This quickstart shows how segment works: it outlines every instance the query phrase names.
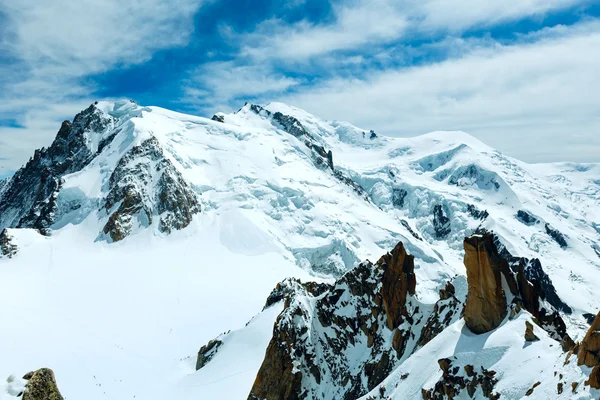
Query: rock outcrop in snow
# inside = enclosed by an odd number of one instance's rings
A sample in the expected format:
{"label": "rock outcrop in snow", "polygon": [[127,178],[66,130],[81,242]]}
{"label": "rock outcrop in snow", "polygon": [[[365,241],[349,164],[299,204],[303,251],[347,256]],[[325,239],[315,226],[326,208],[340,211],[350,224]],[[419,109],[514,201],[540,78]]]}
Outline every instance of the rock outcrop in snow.
{"label": "rock outcrop in snow", "polygon": [[110,189],[104,207],[109,217],[103,231],[114,241],[121,240],[131,233],[135,227],[149,227],[157,216],[158,220],[158,230],[168,234],[173,230],[184,228],[190,223],[194,214],[200,212],[200,205],[195,193],[170,161],[164,154],[158,141],[154,138],[150,138],[130,150],[121,158],[111,176],[109,181]]}
{"label": "rock outcrop in snow", "polygon": [[[565,351],[572,347],[574,343],[567,332],[565,323],[557,309],[543,302],[544,294],[538,279],[528,280],[524,263],[520,261],[516,274],[512,271],[507,260],[500,255],[496,246],[494,234],[483,232],[464,239],[465,253],[465,265],[467,273],[468,289],[464,315],[466,326],[472,331],[479,334],[488,332],[498,327],[510,311],[513,315],[523,308],[533,315],[537,324],[548,332],[553,338],[561,343]],[[543,271],[538,271],[537,276],[543,276]]]}
{"label": "rock outcrop in snow", "polygon": [[62,177],[66,175],[81,170],[93,160],[111,140],[107,135],[116,120],[92,104],[88,108],[76,115],[72,122],[64,121],[55,139],[50,147],[35,151],[34,156],[8,180],[0,196],[0,228],[8,227],[29,228],[44,230],[48,229],[54,222],[57,192],[60,190]]}
{"label": "rock outcrop in snow", "polygon": [[13,242],[14,238],[10,234],[7,227],[0,232],[0,258],[3,257],[12,258],[16,254],[18,250],[17,246]]}
{"label": "rock outcrop in snow", "polygon": [[442,376],[432,389],[422,389],[422,398],[425,400],[438,400],[458,398],[462,392],[466,392],[470,398],[476,398],[476,393],[483,398],[493,400],[497,400],[501,398],[500,394],[494,391],[494,385],[499,381],[496,377],[496,371],[486,369],[482,367],[467,364],[463,366],[457,365],[455,359],[444,358],[437,361],[442,371]]}
{"label": "rock outcrop in snow", "polygon": [[584,365],[588,367],[595,367],[600,365],[600,313],[598,313],[585,336],[579,345],[578,360],[578,365]]}
{"label": "rock outcrop in snow", "polygon": [[54,373],[51,369],[45,368],[41,368],[41,369],[27,373],[22,379],[27,380],[26,387],[22,397],[23,400],[63,400],[63,397],[60,392],[57,385]]}
{"label": "rock outcrop in snow", "polygon": [[[376,264],[365,261],[347,273],[325,292],[314,296],[303,290],[297,291],[286,300],[284,309],[277,319],[266,354],[251,391],[249,399],[358,398],[379,384],[399,362],[403,357],[407,357],[419,344],[427,341],[453,319],[443,310],[454,306],[439,303],[434,315],[443,315],[435,324],[431,321],[426,321],[429,314],[414,297],[417,282],[414,272],[414,257],[408,253],[400,242],[391,252],[381,257]],[[454,304],[452,284],[443,291],[442,300]],[[426,322],[430,326],[427,333],[422,334],[421,329]]]}

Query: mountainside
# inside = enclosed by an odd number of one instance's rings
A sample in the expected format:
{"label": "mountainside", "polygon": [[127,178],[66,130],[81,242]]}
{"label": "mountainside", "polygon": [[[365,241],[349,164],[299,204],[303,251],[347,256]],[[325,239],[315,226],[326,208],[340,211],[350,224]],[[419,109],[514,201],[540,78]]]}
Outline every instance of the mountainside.
{"label": "mountainside", "polygon": [[[600,371],[592,322],[600,307],[596,293],[600,284],[600,164],[561,163],[529,165],[506,156],[462,132],[436,132],[412,138],[391,138],[338,121],[325,121],[286,104],[246,105],[234,113],[202,118],[124,101],[96,103],[62,124],[51,147],[36,151],[27,164],[0,184],[0,313],[7,327],[0,331],[0,375],[23,374],[36,368],[51,367],[64,398],[114,399],[215,398],[289,399],[424,398],[521,398],[532,389],[529,398],[598,398],[594,378]],[[23,382],[0,384],[0,398],[11,398]]]}

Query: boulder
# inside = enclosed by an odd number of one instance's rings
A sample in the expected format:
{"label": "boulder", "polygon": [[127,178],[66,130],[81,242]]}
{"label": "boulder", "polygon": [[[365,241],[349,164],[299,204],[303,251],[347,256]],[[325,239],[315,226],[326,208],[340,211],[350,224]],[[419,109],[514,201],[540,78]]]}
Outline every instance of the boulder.
{"label": "boulder", "polygon": [[525,335],[525,340],[528,342],[539,341],[540,339],[534,334],[533,329],[533,325],[528,321],[525,322],[526,326]]}
{"label": "boulder", "polygon": [[28,381],[22,398],[24,400],[64,400],[58,389],[53,370],[46,368],[42,368],[28,373],[22,378]]}

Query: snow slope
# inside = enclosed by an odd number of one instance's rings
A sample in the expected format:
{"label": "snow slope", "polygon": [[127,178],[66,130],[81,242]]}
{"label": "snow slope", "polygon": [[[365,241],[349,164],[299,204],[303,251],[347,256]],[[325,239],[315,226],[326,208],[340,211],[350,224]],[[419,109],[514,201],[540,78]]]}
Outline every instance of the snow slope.
{"label": "snow slope", "polygon": [[[19,253],[11,259],[0,258],[0,317],[5,322],[0,334],[0,377],[17,376],[43,366],[53,368],[65,398],[111,399],[220,398],[245,398],[260,365],[276,316],[275,308],[259,314],[274,284],[289,276],[330,281],[364,259],[375,260],[401,241],[414,257],[418,300],[433,305],[446,281],[456,275],[464,275],[462,239],[479,227],[494,231],[514,256],[540,259],[560,298],[574,310],[566,318],[571,336],[579,339],[588,328],[582,313],[597,313],[600,304],[595,293],[600,281],[600,165],[567,163],[531,165],[509,158],[463,132],[436,132],[410,139],[375,136],[346,122],[324,121],[301,110],[277,102],[260,107],[247,104],[234,114],[219,114],[223,122],[122,101],[97,103],[92,111],[111,122],[100,132],[86,129],[84,145],[90,155],[80,169],[62,176],[50,227],[52,236],[42,236],[29,229],[10,229]],[[115,243],[103,232],[112,211],[104,208],[111,186],[111,177],[122,157],[151,137],[197,197],[202,209],[185,229],[161,232],[158,221],[135,219],[129,236]],[[438,351],[452,355],[451,342],[465,341],[460,320],[420,351],[427,360],[410,357],[405,366],[428,364]],[[199,371],[193,371],[197,349],[224,331],[238,328],[212,362]],[[15,228],[20,210],[11,205],[0,219],[0,228]],[[320,162],[317,145],[332,153],[333,167]],[[405,381],[412,388],[436,381],[434,372],[426,381]],[[6,189],[12,178],[0,188],[0,204],[9,204]],[[517,339],[489,346],[522,346]],[[524,211],[536,220],[525,224],[518,211]],[[559,232],[567,244],[563,247],[549,232]],[[157,212],[151,194],[148,208]],[[296,120],[277,118],[277,112]],[[436,359],[431,365],[439,376]],[[297,133],[300,125],[309,135]],[[501,329],[512,329],[513,320]],[[559,357],[550,351],[544,357]]]}

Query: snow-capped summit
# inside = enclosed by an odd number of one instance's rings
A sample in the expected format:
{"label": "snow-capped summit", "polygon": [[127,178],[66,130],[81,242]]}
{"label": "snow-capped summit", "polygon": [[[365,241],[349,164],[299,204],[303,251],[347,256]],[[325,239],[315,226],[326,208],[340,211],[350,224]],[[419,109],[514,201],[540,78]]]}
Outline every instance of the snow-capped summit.
{"label": "snow-capped summit", "polygon": [[[293,354],[293,366],[315,381],[293,381],[312,396],[361,396],[381,390],[403,399],[400,389],[421,395],[421,388],[435,398],[435,387],[464,377],[449,367],[470,365],[479,385],[493,383],[505,398],[521,398],[535,381],[511,373],[510,362],[544,354],[542,362],[530,365],[546,378],[564,355],[557,337],[578,340],[587,335],[589,317],[600,309],[596,294],[600,264],[600,165],[565,163],[531,165],[512,159],[464,132],[435,132],[411,138],[394,138],[341,121],[327,121],[283,103],[247,104],[237,111],[204,118],[124,101],[95,103],[62,125],[51,147],[36,151],[28,163],[0,184],[0,313],[9,324],[0,332],[1,376],[51,367],[65,398],[244,398],[271,385],[254,385],[275,331],[296,336],[306,355]],[[523,307],[509,321],[510,310],[499,306],[493,330],[477,336],[461,316],[467,293],[464,238],[475,234],[489,239],[517,285],[532,285],[534,292],[501,287],[507,304],[532,292],[540,307]],[[388,294],[376,300],[388,284],[380,281],[390,261],[400,242],[404,254],[415,258],[410,272],[417,283],[403,301],[402,321],[382,322],[390,309],[376,301],[398,297]],[[541,340],[523,349],[521,328],[534,317],[539,322],[531,332]],[[560,316],[566,328],[547,328],[541,309]],[[565,374],[575,381],[590,375],[574,369]],[[330,380],[333,386],[321,387],[317,379]],[[451,361],[438,365],[438,352]],[[356,316],[365,317],[359,326],[350,321]],[[539,387],[548,395],[549,384]]]}

